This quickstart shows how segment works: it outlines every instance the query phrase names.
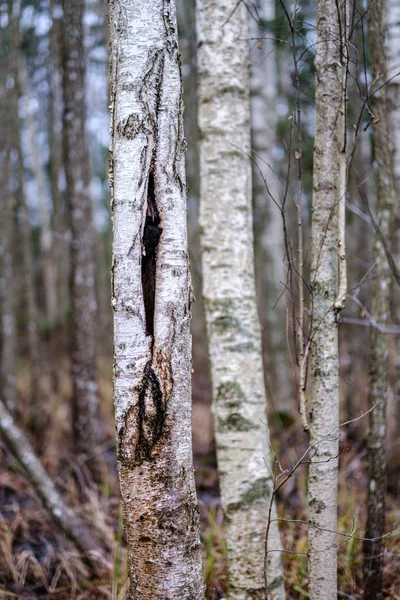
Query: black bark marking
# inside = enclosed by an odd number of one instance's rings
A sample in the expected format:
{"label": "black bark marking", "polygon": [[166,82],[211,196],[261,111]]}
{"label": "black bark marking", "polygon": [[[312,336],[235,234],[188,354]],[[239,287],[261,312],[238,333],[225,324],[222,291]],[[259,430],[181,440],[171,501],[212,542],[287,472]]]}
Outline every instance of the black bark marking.
{"label": "black bark marking", "polygon": [[146,460],[150,460],[152,448],[160,438],[162,434],[165,417],[165,406],[163,400],[163,395],[158,378],[151,366],[150,361],[146,366],[144,374],[142,388],[139,393],[138,430],[138,440],[135,453],[136,463],[140,464]]}
{"label": "black bark marking", "polygon": [[124,424],[119,433],[119,445],[118,459],[125,467],[132,468],[152,459],[152,449],[162,436],[165,420],[166,406],[161,388],[160,382],[149,361],[146,365],[138,395],[138,403],[130,407],[124,418]]}
{"label": "black bark marking", "polygon": [[156,285],[156,270],[157,248],[163,228],[159,227],[160,219],[156,206],[154,188],[154,177],[150,171],[148,186],[148,204],[143,235],[142,273],[141,271],[144,303],[146,322],[146,334],[153,336],[154,332],[154,313]]}

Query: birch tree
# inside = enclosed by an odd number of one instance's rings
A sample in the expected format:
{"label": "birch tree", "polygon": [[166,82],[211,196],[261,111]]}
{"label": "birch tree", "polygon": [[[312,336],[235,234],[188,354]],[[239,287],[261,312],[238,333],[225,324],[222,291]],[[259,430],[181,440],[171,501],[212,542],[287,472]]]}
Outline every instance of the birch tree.
{"label": "birch tree", "polygon": [[346,290],[345,269],[344,221],[346,178],[345,127],[346,70],[345,57],[347,39],[347,5],[345,1],[343,13],[338,12],[336,5],[329,0],[317,0],[317,38],[315,63],[316,79],[316,128],[314,149],[312,216],[311,314],[310,391],[311,398],[310,443],[313,449],[309,470],[308,487],[309,522],[309,595],[314,600],[337,600],[337,557],[336,546],[339,415],[339,369],[337,313],[343,308]]}
{"label": "birch tree", "polygon": [[178,599],[196,600],[204,597],[199,530],[199,512],[194,483],[191,440],[191,351],[190,318],[191,290],[187,241],[182,88],[178,50],[175,5],[171,0],[111,0],[109,17],[111,48],[111,162],[110,175],[113,223],[112,304],[114,312],[114,395],[117,436],[119,473],[131,583],[130,598],[139,600]]}
{"label": "birch tree", "polygon": [[[82,21],[84,6],[83,0],[64,0],[63,5],[64,14],[63,27],[63,89],[64,111],[63,115],[64,147],[64,163],[66,178],[66,191],[70,225],[71,245],[70,243],[71,265],[70,281],[72,314],[71,343],[73,394],[73,425],[76,448],[80,454],[93,453],[93,449],[100,440],[98,387],[96,374],[97,310],[95,291],[93,247],[94,249],[94,235],[92,221],[92,207],[89,189],[90,181],[90,162],[85,134],[84,69],[84,57]],[[98,470],[98,461],[92,458],[90,465],[95,475]]]}
{"label": "birch tree", "polygon": [[[370,104],[373,119],[372,139],[375,170],[377,201],[377,224],[381,234],[375,233],[373,255],[375,267],[371,288],[372,303],[371,312],[374,319],[383,326],[388,325],[390,317],[390,307],[391,275],[385,252],[385,245],[390,237],[395,198],[393,171],[393,132],[391,122],[391,107],[386,83],[388,72],[385,45],[385,0],[375,0],[368,5],[368,23],[371,64],[371,71],[373,86]],[[385,522],[386,462],[386,415],[388,384],[388,336],[372,327],[370,336],[369,383],[369,402],[371,407],[376,405],[369,415],[369,431],[367,445],[368,467],[368,508],[366,538],[379,538],[372,542],[364,541],[364,599],[369,600],[383,598],[382,581],[384,557],[384,544],[382,538]]]}
{"label": "birch tree", "polygon": [[258,0],[249,15],[249,23],[251,58],[251,122],[253,161],[253,191],[255,214],[256,266],[259,312],[265,338],[267,354],[267,365],[270,369],[275,410],[290,412],[293,407],[291,402],[292,390],[288,357],[286,351],[286,334],[285,301],[277,303],[282,294],[285,280],[284,248],[282,215],[278,205],[279,199],[274,151],[276,140],[277,117],[276,112],[278,78],[273,34],[267,28],[265,24],[275,20],[275,2],[271,0]]}
{"label": "birch tree", "polygon": [[[388,70],[387,74],[388,82],[388,93],[392,108],[391,119],[393,150],[393,170],[396,199],[394,208],[393,249],[395,264],[400,266],[400,203],[399,199],[400,189],[400,4],[394,0],[388,0],[386,13],[388,34],[387,47]],[[394,337],[393,370],[393,392],[397,425],[400,421],[400,335]],[[395,284],[392,295],[392,319],[395,324],[400,324],[400,288]]]}
{"label": "birch tree", "polygon": [[[246,6],[233,0],[215,1],[199,0],[197,13],[199,76],[200,182],[201,188],[200,218],[203,258],[203,287],[211,367],[217,456],[228,558],[230,600],[258,599],[265,598],[262,556],[264,552],[265,537],[272,486],[266,415],[266,400],[262,360],[260,327],[257,314],[254,267],[251,188],[251,167],[248,155],[250,144],[249,50]],[[284,598],[280,552],[268,553],[269,598]],[[280,548],[278,527],[275,521],[271,526],[268,547],[275,550]]]}

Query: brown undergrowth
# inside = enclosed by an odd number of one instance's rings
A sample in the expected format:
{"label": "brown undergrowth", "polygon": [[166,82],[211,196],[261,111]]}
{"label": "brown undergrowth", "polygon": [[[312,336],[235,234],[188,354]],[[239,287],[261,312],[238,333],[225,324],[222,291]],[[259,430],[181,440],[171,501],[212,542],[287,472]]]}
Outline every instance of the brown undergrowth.
{"label": "brown undergrowth", "polygon": [[[20,468],[0,442],[0,599],[40,600],[125,600],[128,588],[126,552],[124,546],[114,452],[110,376],[109,369],[101,368],[102,413],[107,426],[104,445],[94,451],[103,453],[106,465],[101,485],[95,486],[83,460],[77,464],[69,447],[68,402],[60,402],[60,397],[68,398],[70,392],[66,377],[57,382],[57,392],[53,393],[49,374],[44,374],[42,383],[50,398],[49,427],[43,443],[43,462],[66,500],[86,523],[94,527],[102,539],[112,540],[112,574],[103,580],[92,579],[87,567],[78,552],[54,525],[24,477]],[[355,538],[337,536],[339,562],[338,597],[362,600],[362,542],[355,537],[363,537],[366,501],[365,452],[363,441],[366,429],[352,431],[352,441],[342,441],[342,449],[349,449],[341,454],[338,531],[347,534],[354,533]],[[200,403],[194,407],[194,444],[197,488],[200,502],[204,568],[208,600],[218,600],[225,597],[227,589],[226,553],[215,460],[212,443],[212,425],[208,406]],[[307,599],[307,524],[289,521],[307,521],[306,468],[304,464],[280,491],[278,499],[279,516],[287,521],[281,521],[283,547],[291,553],[283,554],[287,600]],[[400,513],[396,484],[399,465],[394,462],[390,469],[386,531],[394,530],[386,542],[384,582],[385,598],[400,600],[400,536],[395,524],[399,521]],[[306,447],[306,439],[297,426],[290,425],[277,434],[276,449],[285,468],[294,463]],[[26,382],[22,379],[18,382],[20,395],[23,402]]]}

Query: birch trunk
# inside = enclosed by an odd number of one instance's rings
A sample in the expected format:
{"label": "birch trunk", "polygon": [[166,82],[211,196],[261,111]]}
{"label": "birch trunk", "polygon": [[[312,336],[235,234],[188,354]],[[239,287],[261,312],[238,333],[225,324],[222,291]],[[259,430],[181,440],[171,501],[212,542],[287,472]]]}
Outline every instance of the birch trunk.
{"label": "birch trunk", "polygon": [[315,65],[316,77],[316,128],[314,152],[312,213],[311,317],[310,386],[311,390],[310,443],[313,447],[308,480],[309,525],[309,595],[314,600],[337,600],[337,552],[336,548],[337,502],[339,415],[339,369],[337,313],[343,306],[344,296],[338,297],[339,291],[347,283],[339,281],[340,261],[344,261],[343,224],[346,179],[345,130],[345,93],[344,85],[345,67],[341,61],[344,55],[344,50],[340,18],[344,21],[344,33],[346,33],[346,21],[343,14],[339,15],[335,4],[329,0],[317,0],[317,40]]}
{"label": "birch trunk", "polygon": [[177,40],[175,5],[171,0],[111,0],[109,17],[111,48],[111,161],[110,176],[114,235],[112,304],[114,312],[114,395],[117,435],[119,472],[131,585],[129,597],[133,600],[195,600],[204,598],[199,529],[199,510],[195,491],[191,441],[191,356],[190,311],[191,291],[187,241],[182,88]]}
{"label": "birch trunk", "polygon": [[[386,84],[388,72],[385,45],[385,0],[373,0],[368,7],[368,22],[373,90],[370,107],[374,116],[372,134],[374,161],[376,166],[377,222],[385,243],[389,240],[395,200],[393,169],[393,131],[391,123],[390,101]],[[372,327],[370,337],[369,388],[369,400],[371,408],[378,401],[377,405],[370,413],[367,449],[368,465],[368,500],[367,523],[365,538],[375,538],[383,536],[385,521],[386,463],[386,413],[388,386],[388,337]],[[390,322],[390,305],[391,275],[381,237],[375,234],[373,254],[375,266],[371,288],[372,300],[371,312],[375,320],[384,326]],[[364,541],[364,600],[378,600],[383,598],[382,582],[384,558],[384,544],[382,538],[374,542]]]}
{"label": "birch trunk", "polygon": [[[97,325],[94,268],[94,236],[92,220],[92,205],[89,191],[90,179],[90,163],[85,134],[84,77],[84,57],[82,20],[84,8],[84,0],[64,0],[63,41],[63,92],[64,106],[63,121],[64,163],[66,178],[66,189],[71,235],[71,264],[70,287],[72,314],[71,340],[72,344],[73,416],[74,437],[77,451],[84,454],[93,452],[93,447],[101,441],[101,432],[99,420],[99,401],[96,368]],[[97,459],[93,459],[90,464],[94,475],[98,475],[99,463]]]}
{"label": "birch trunk", "polygon": [[[286,278],[284,259],[283,225],[281,212],[272,199],[279,204],[278,179],[274,156],[277,121],[276,109],[277,97],[277,70],[275,45],[273,39],[274,33],[263,26],[263,22],[272,22],[275,18],[275,2],[271,0],[259,0],[255,4],[258,13],[251,11],[249,15],[249,25],[251,56],[251,119],[253,159],[255,163],[252,170],[255,217],[256,267],[259,312],[265,342],[267,367],[275,410],[290,413],[293,409],[293,388],[290,375],[289,358],[286,351],[286,326],[284,285]],[[265,182],[267,182],[269,193],[266,188]]]}
{"label": "birch trunk", "polygon": [[[269,466],[271,462],[269,448],[260,328],[257,313],[254,266],[250,160],[247,155],[250,145],[249,52],[246,6],[233,0],[215,1],[199,0],[197,15],[198,33],[200,159],[201,193],[200,217],[203,257],[203,286],[211,365],[216,446],[228,557],[230,600],[264,599],[266,594],[263,573],[264,544],[272,486]],[[282,570],[280,552],[268,554],[268,594],[270,598],[284,598]],[[276,550],[280,548],[278,527],[275,521],[272,525],[267,548]]]}
{"label": "birch trunk", "polygon": [[[392,137],[394,148],[394,154],[393,169],[396,198],[394,209],[394,220],[393,255],[396,265],[400,266],[400,203],[399,199],[400,189],[400,74],[400,4],[394,0],[387,0],[387,14],[388,38],[387,43],[388,75],[388,93],[391,103],[392,112],[391,123],[393,133]],[[400,421],[400,336],[396,335],[394,339],[394,349],[392,363],[392,370],[394,405],[394,409],[396,420],[393,434],[398,439],[398,432]],[[391,307],[392,311],[392,319],[395,324],[400,324],[400,288],[396,285],[393,286]]]}

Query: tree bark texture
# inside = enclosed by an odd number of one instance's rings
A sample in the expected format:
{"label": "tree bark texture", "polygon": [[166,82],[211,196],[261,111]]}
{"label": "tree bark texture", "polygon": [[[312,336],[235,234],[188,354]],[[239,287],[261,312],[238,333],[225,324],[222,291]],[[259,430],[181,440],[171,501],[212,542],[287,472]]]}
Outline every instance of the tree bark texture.
{"label": "tree bark texture", "polygon": [[[203,256],[203,284],[212,378],[215,431],[218,465],[228,558],[230,600],[265,599],[263,564],[265,536],[272,488],[264,380],[262,360],[260,325],[257,314],[255,283],[253,241],[251,164],[248,156],[250,145],[249,51],[246,6],[233,0],[199,0],[197,13],[199,76],[200,167],[201,189],[200,220]],[[279,551],[268,554],[268,598],[284,598],[281,558]],[[280,549],[279,528],[275,521],[271,526],[268,549]]]}
{"label": "tree bark texture", "polygon": [[[394,211],[393,240],[392,245],[395,264],[400,266],[400,202],[399,198],[400,190],[400,74],[400,4],[395,0],[387,0],[387,9],[386,13],[387,25],[387,50],[388,70],[387,74],[388,82],[388,93],[392,108],[391,118],[393,153],[393,171],[396,196]],[[394,351],[392,361],[392,388],[394,400],[394,414],[396,421],[394,432],[397,439],[400,422],[400,336],[396,335],[394,339]],[[391,308],[392,320],[395,324],[400,324],[400,289],[399,285],[393,285]]]}
{"label": "tree bark texture", "polygon": [[293,408],[293,386],[289,356],[287,355],[285,301],[284,286],[286,280],[282,215],[279,206],[278,174],[274,156],[277,121],[276,109],[277,97],[277,72],[275,44],[272,38],[274,34],[267,27],[265,23],[275,21],[275,4],[273,0],[259,0],[255,4],[256,9],[249,12],[249,25],[251,57],[251,119],[253,162],[252,174],[253,180],[253,195],[255,218],[256,269],[257,291],[260,319],[262,326],[266,359],[265,361],[275,410],[290,413]]}
{"label": "tree bark texture", "polygon": [[111,56],[111,152],[110,175],[113,223],[112,303],[114,314],[114,392],[119,472],[131,584],[129,597],[133,600],[195,600],[204,598],[199,528],[199,510],[195,491],[191,439],[191,350],[190,317],[191,290],[187,241],[182,88],[177,38],[175,4],[170,0],[111,0],[109,17]]}
{"label": "tree bark texture", "polygon": [[[70,225],[71,243],[70,247],[71,261],[70,288],[72,312],[71,339],[73,394],[73,425],[76,449],[80,453],[92,453],[95,445],[101,441],[98,389],[96,373],[97,311],[94,271],[94,236],[92,220],[92,206],[89,189],[90,179],[90,163],[85,133],[84,84],[85,86],[83,35],[82,21],[84,6],[83,0],[64,0],[63,5],[64,14],[63,27],[63,94],[64,106],[63,121],[64,163],[67,187],[66,191]],[[93,459],[89,465],[95,474],[98,469],[98,461]]]}
{"label": "tree bark texture", "polygon": [[329,0],[317,0],[317,38],[315,66],[316,76],[316,129],[314,151],[312,214],[311,312],[310,379],[310,444],[312,448],[308,484],[309,524],[308,536],[309,544],[309,595],[314,600],[337,600],[337,552],[336,548],[337,500],[339,417],[339,367],[337,311],[342,307],[337,304],[339,291],[339,259],[343,261],[344,249],[341,245],[344,223],[340,223],[341,207],[345,198],[346,171],[345,138],[344,72],[341,22],[336,5]]}
{"label": "tree bark texture", "polygon": [[[375,233],[373,256],[375,266],[371,289],[372,301],[371,312],[375,320],[384,326],[390,323],[390,296],[392,275],[386,258],[384,244],[389,242],[395,199],[393,168],[393,134],[388,89],[386,85],[388,70],[385,45],[385,0],[378,0],[369,3],[367,15],[370,45],[371,71],[374,92],[371,97],[370,108],[374,116],[372,134],[373,153],[374,157],[377,201],[376,220],[381,233]],[[369,415],[369,431],[367,445],[368,469],[368,496],[366,538],[376,538],[384,535],[385,515],[386,470],[386,414],[388,387],[388,336],[371,327],[370,342],[369,381],[370,385],[369,394],[370,407],[376,405]],[[384,597],[382,587],[383,582],[384,544],[382,538],[372,542],[364,541],[364,600],[378,600]]]}

